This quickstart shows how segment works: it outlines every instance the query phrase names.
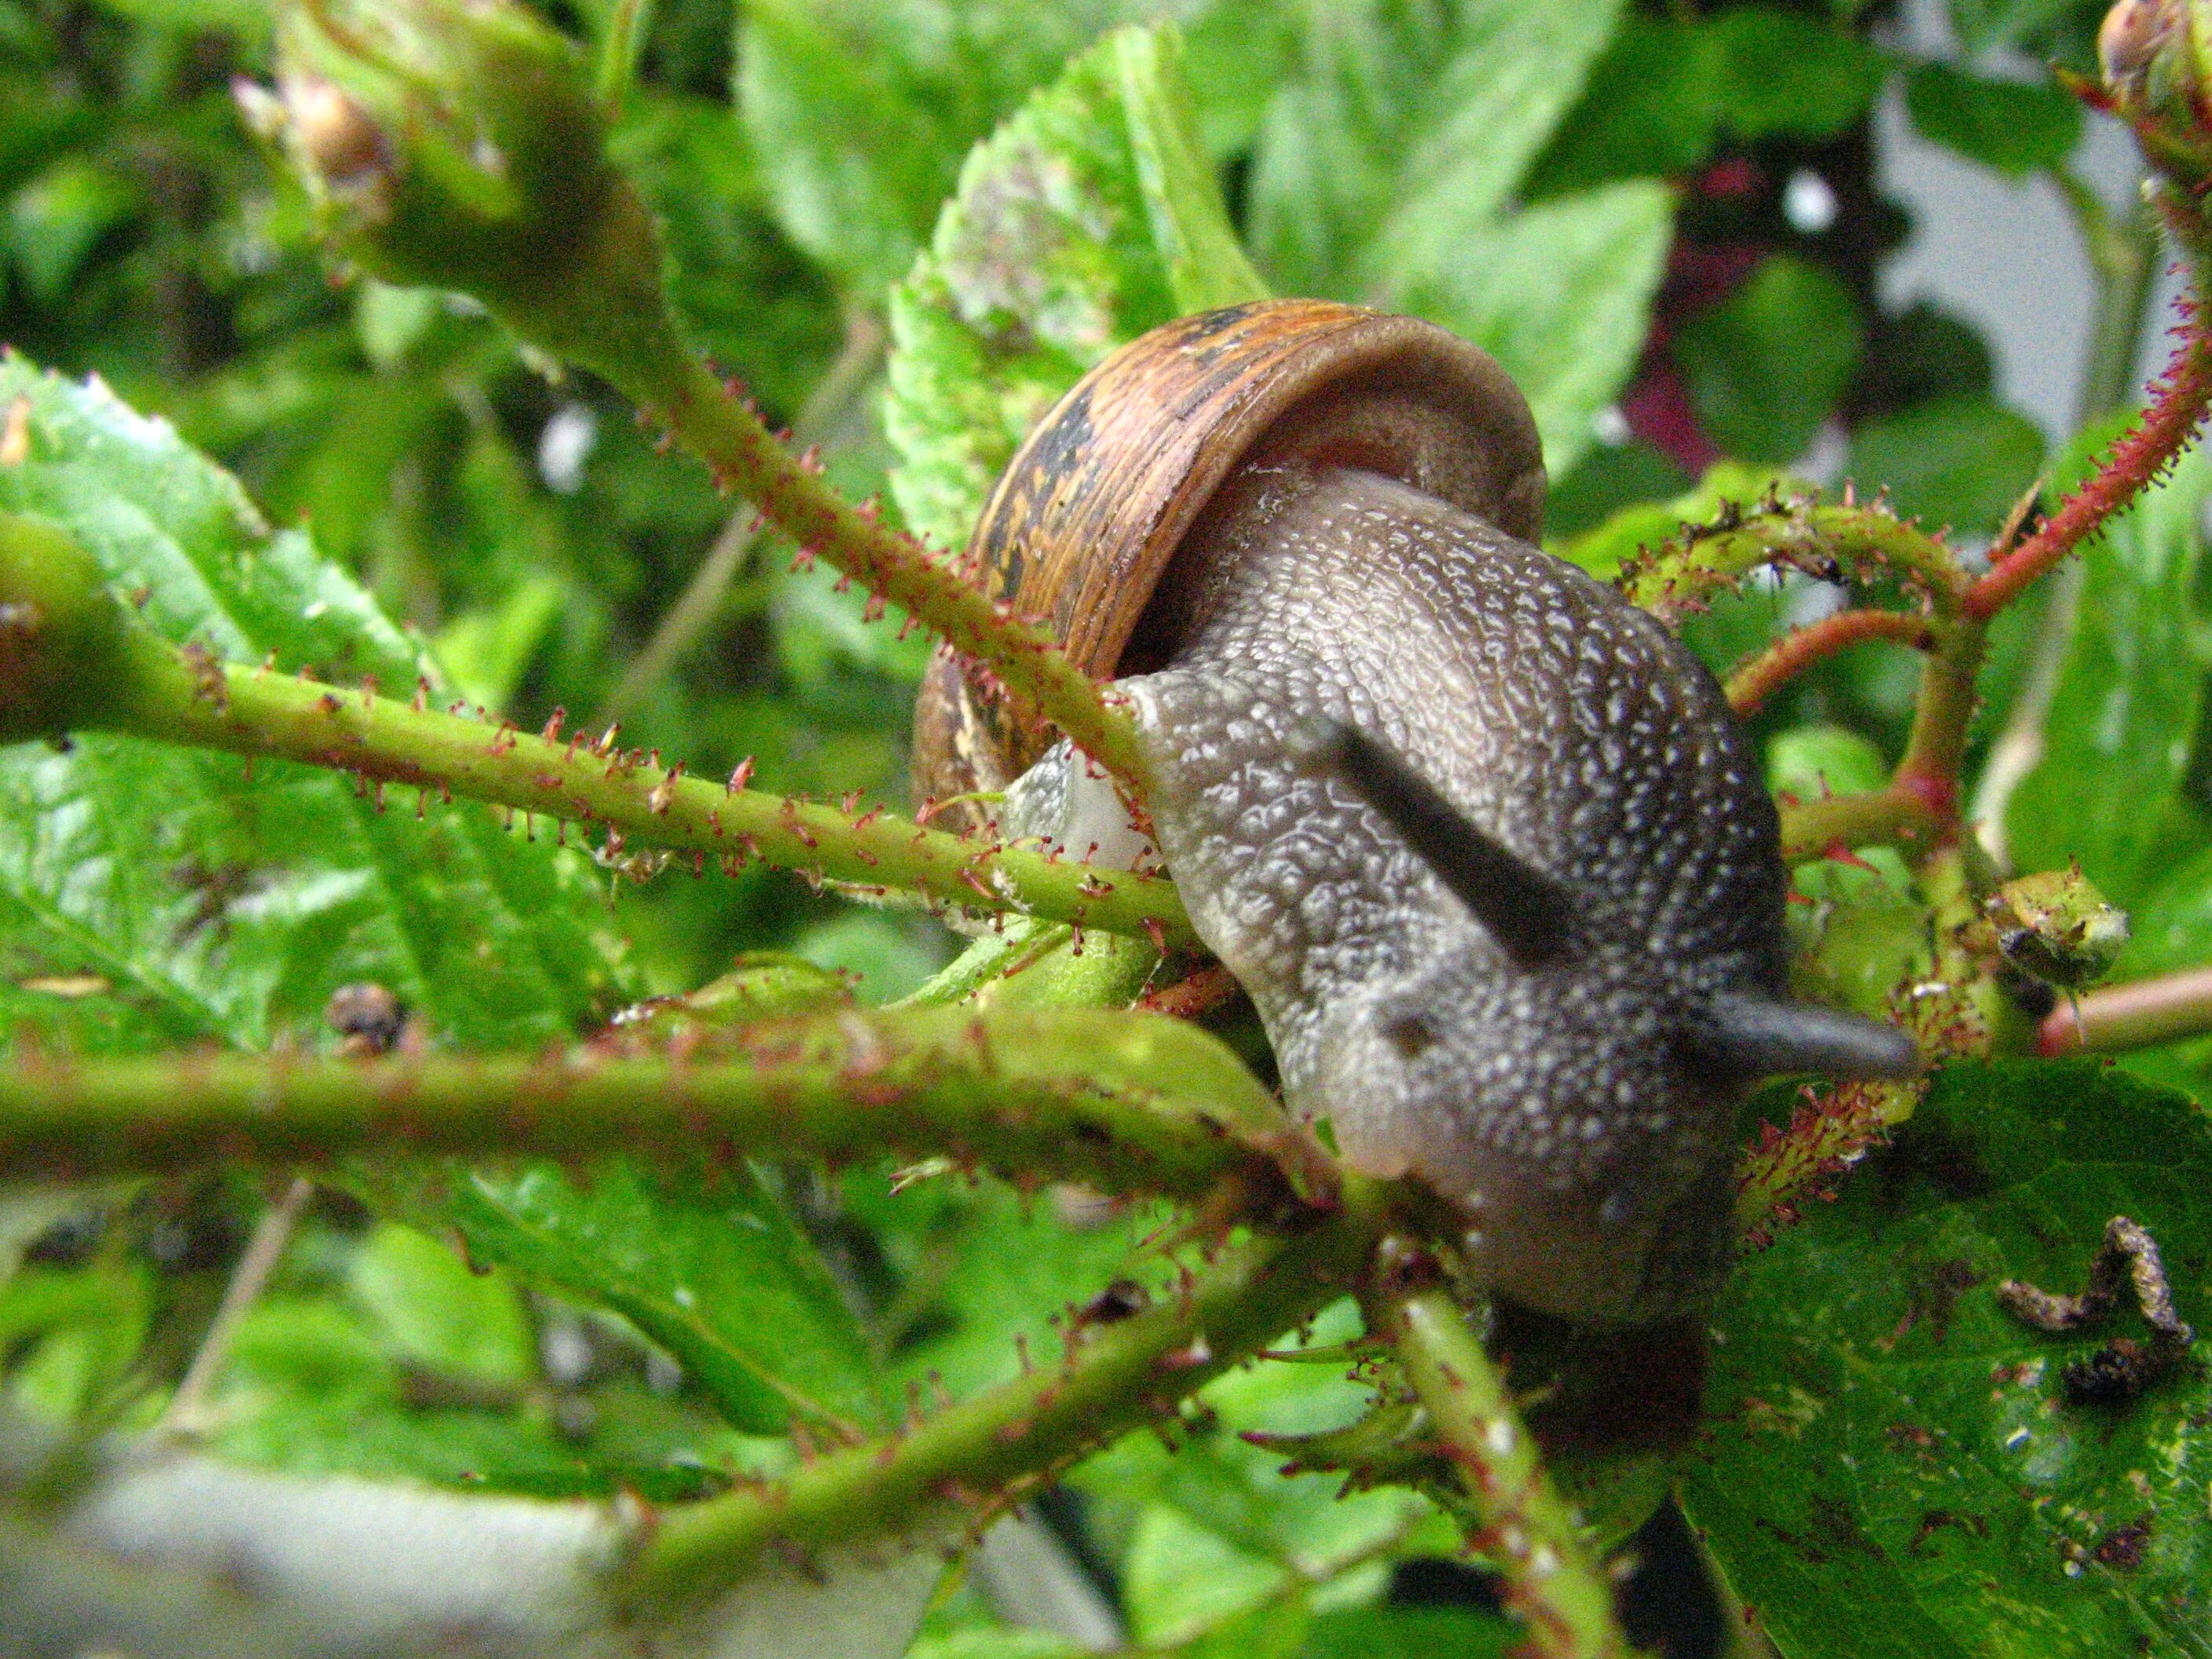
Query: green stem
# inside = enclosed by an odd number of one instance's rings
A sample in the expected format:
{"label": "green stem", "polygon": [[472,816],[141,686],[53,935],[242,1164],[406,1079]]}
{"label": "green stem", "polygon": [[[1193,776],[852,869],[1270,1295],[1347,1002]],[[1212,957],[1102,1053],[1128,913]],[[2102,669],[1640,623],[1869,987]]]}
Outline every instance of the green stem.
{"label": "green stem", "polygon": [[1272,1342],[1354,1285],[1379,1227],[1380,1189],[1353,1183],[1344,1212],[1292,1238],[1261,1235],[1225,1247],[1170,1298],[1116,1323],[1070,1326],[1064,1356],[884,1440],[819,1456],[775,1486],[742,1489],[652,1517],[629,1569],[629,1596],[639,1606],[703,1595],[738,1580],[767,1548],[808,1552],[848,1541],[923,1532],[949,1518],[972,1522],[1032,1488],[1088,1450],[1127,1431],[1168,1418],[1177,1401]]}
{"label": "green stem", "polygon": [[1224,1047],[1195,1027],[1163,1017],[1102,1011],[845,1010],[735,1027],[684,1054],[428,1055],[375,1060],[198,1054],[94,1060],[26,1060],[0,1075],[0,1178],[167,1173],[225,1164],[287,1164],[362,1154],[472,1155],[518,1151],[553,1158],[708,1153],[825,1159],[946,1155],[1023,1180],[1073,1180],[1105,1192],[1195,1197],[1237,1177],[1258,1194],[1291,1182],[1321,1202],[1334,1184],[1328,1159]]}
{"label": "green stem", "polygon": [[[1576,1516],[1543,1468],[1534,1437],[1522,1421],[1500,1370],[1484,1352],[1460,1307],[1439,1287],[1402,1289],[1386,1299],[1379,1324],[1395,1345],[1400,1364],[1429,1414],[1482,1526],[1471,1542],[1504,1570],[1507,1606],[1528,1626],[1529,1650],[1547,1659],[1607,1659],[1628,1654],[1607,1575],[1582,1540]],[[1401,1262],[1419,1254],[1401,1244],[1395,1251]]]}
{"label": "green stem", "polygon": [[[596,719],[609,724],[629,711],[683,658],[716,616],[732,583],[759,537],[761,517],[749,506],[731,515],[684,589],[628,666]],[[884,326],[870,313],[855,311],[848,319],[844,347],[800,410],[793,428],[793,441],[805,448],[826,441],[853,410],[881,364],[885,340]]]}
{"label": "green stem", "polygon": [[718,482],[750,499],[799,545],[803,559],[817,554],[875,593],[907,610],[959,651],[983,661],[1011,694],[1057,726],[1087,753],[1142,793],[1148,781],[1133,721],[1066,653],[1048,628],[1019,617],[971,584],[959,569],[844,500],[769,433],[758,418],[692,359],[679,377],[616,374],[622,389],[710,466]]}
{"label": "green stem", "polygon": [[1958,616],[1940,628],[1923,669],[1907,746],[1890,786],[1891,791],[1923,803],[1938,827],[1947,834],[1957,818],[1961,775],[1972,716],[1978,702],[1977,678],[1986,649],[1986,630],[1978,620]]}
{"label": "green stem", "polygon": [[641,52],[652,21],[653,0],[613,0],[605,33],[601,41],[594,88],[601,105],[610,112],[618,109],[633,81]]}
{"label": "green stem", "polygon": [[90,723],[169,742],[283,758],[351,772],[368,781],[447,792],[556,820],[608,825],[608,852],[618,854],[629,839],[736,869],[752,858],[880,894],[893,887],[920,892],[935,902],[1031,915],[1178,945],[1194,940],[1172,884],[1164,879],[1056,861],[1039,854],[957,838],[878,811],[858,812],[682,776],[645,756],[574,738],[529,734],[370,695],[168,652],[146,637],[134,651],[134,684],[89,714]]}
{"label": "green stem", "polygon": [[1672,623],[1704,606],[1712,594],[1734,586],[1757,568],[1781,562],[1826,578],[1846,572],[1863,582],[1887,577],[1902,580],[1925,594],[1938,623],[1955,612],[1966,584],[1956,558],[1941,541],[1879,507],[1846,504],[1820,506],[1800,501],[1762,503],[1748,512],[1734,508],[1715,525],[1693,526],[1622,572],[1621,590],[1632,602]]}
{"label": "green stem", "polygon": [[2077,424],[2085,425],[2124,406],[2133,388],[2134,371],[2154,283],[2159,242],[2157,216],[2139,199],[2121,215],[2113,215],[2090,188],[2068,168],[2056,169],[2052,176],[2068,205],[2095,276],[2096,292],[2090,349],[2080,386]]}
{"label": "green stem", "polygon": [[1794,865],[1871,846],[1927,844],[1943,832],[1944,822],[1926,798],[1892,784],[1878,790],[1784,804],[1781,808],[1781,850],[1785,862]]}

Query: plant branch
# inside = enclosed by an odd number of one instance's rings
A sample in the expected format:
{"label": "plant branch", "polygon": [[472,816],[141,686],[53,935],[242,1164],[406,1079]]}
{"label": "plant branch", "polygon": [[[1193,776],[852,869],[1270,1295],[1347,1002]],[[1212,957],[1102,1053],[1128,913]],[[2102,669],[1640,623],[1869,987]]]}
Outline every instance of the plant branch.
{"label": "plant branch", "polygon": [[673,386],[642,375],[615,376],[626,392],[710,467],[719,484],[746,496],[799,545],[802,561],[818,556],[934,630],[956,649],[983,661],[1017,701],[1054,724],[1085,752],[1141,793],[1148,781],[1132,718],[1069,659],[1049,629],[986,596],[960,569],[845,500],[770,434],[757,416],[694,360]]}
{"label": "plant branch", "polygon": [[702,1595],[734,1582],[768,1549],[807,1553],[842,1542],[911,1532],[948,1513],[967,1512],[976,1525],[1088,1450],[1128,1430],[1168,1418],[1176,1403],[1234,1364],[1246,1359],[1354,1285],[1379,1227],[1381,1188],[1351,1182],[1344,1211],[1293,1238],[1259,1235],[1225,1247],[1169,1297],[1119,1322],[1069,1326],[1063,1357],[883,1440],[819,1456],[776,1486],[743,1488],[656,1516],[642,1528],[628,1586],[635,1605]]}
{"label": "plant branch", "polygon": [[[1462,1310],[1441,1287],[1432,1285],[1398,1289],[1383,1300],[1378,1327],[1394,1343],[1400,1363],[1427,1413],[1482,1526],[1470,1541],[1504,1570],[1506,1604],[1528,1626],[1529,1651],[1546,1659],[1607,1659],[1629,1653],[1606,1574],[1582,1540],[1575,1516],[1542,1466],[1535,1439],[1522,1421],[1499,1369],[1484,1352]],[[1400,1274],[1425,1259],[1398,1240],[1382,1244],[1385,1257],[1395,1254]]]}
{"label": "plant branch", "polygon": [[1964,613],[1978,620],[1992,617],[2030,583],[2057,564],[2154,480],[2191,441],[2212,402],[2212,347],[2202,331],[2192,301],[2184,300],[2188,312],[2184,340],[2167,369],[2153,387],[2151,403],[2139,423],[2117,443],[2100,470],[2035,532],[1972,585],[1965,598]]}
{"label": "plant branch", "polygon": [[[763,520],[749,506],[731,515],[681,594],[664,615],[647,642],[632,659],[596,719],[599,725],[612,723],[626,713],[680,660],[714,620],[732,583],[759,537]],[[792,441],[805,448],[823,441],[840,425],[880,365],[885,340],[883,325],[870,313],[856,310],[848,319],[845,346],[796,417]]]}
{"label": "plant branch", "polygon": [[1878,790],[1800,801],[1784,797],[1780,807],[1782,856],[1792,866],[1872,846],[1898,844],[1911,846],[1929,843],[1944,831],[1945,823],[1927,799],[1893,782]]}
{"label": "plant branch", "polygon": [[1905,749],[1888,789],[1923,805],[1939,835],[1949,835],[1956,827],[1962,770],[1974,712],[1978,703],[1978,677],[1986,650],[1985,629],[1979,622],[1961,616],[1940,629],[1924,663]]}
{"label": "plant branch", "polygon": [[2039,1024],[2034,1051],[2048,1058],[2080,1052],[2113,1053],[2152,1047],[2212,1034],[2212,968],[2201,968],[2101,988],[2065,999]]}
{"label": "plant branch", "polygon": [[1173,885],[1163,878],[1059,861],[1039,853],[949,836],[873,810],[863,812],[688,778],[652,757],[614,747],[611,730],[594,743],[558,737],[557,722],[536,736],[377,696],[155,647],[149,636],[134,650],[134,684],[83,713],[79,722],[165,741],[282,758],[349,772],[379,788],[393,784],[477,799],[556,820],[606,825],[605,854],[618,858],[630,838],[733,871],[755,859],[879,895],[899,887],[944,903],[1025,914],[1182,945],[1194,939]]}
{"label": "plant branch", "polygon": [[225,1364],[238,1328],[261,1293],[281,1258],[314,1190],[312,1182],[295,1176],[276,1204],[261,1216],[234,1270],[200,1344],[157,1425],[161,1432],[189,1437],[203,1429],[208,1395]]}
{"label": "plant branch", "polygon": [[540,1057],[429,1055],[374,1060],[204,1053],[90,1061],[25,1056],[0,1076],[0,1177],[167,1172],[224,1164],[287,1164],[362,1154],[467,1155],[520,1152],[549,1157],[750,1155],[830,1159],[946,1154],[1022,1181],[1074,1180],[1104,1192],[1193,1197],[1239,1177],[1257,1194],[1291,1184],[1325,1203],[1334,1182],[1329,1160],[1222,1045],[1192,1025],[1160,1017],[1088,1009],[978,1013],[965,1009],[845,1010],[732,1027],[682,1054],[629,1057],[593,1050]]}
{"label": "plant branch", "polygon": [[1733,503],[1712,524],[1686,526],[1680,535],[1623,568],[1619,585],[1630,601],[1672,623],[1705,606],[1712,594],[1732,588],[1758,568],[1774,564],[1787,566],[1825,580],[1896,579],[1925,596],[1939,623],[1955,613],[1966,580],[1954,555],[1941,540],[1897,518],[1883,506],[1860,507],[1850,501],[1826,506],[1771,495],[1747,510]]}
{"label": "plant branch", "polygon": [[1738,667],[1727,680],[1728,701],[1738,716],[1749,716],[1786,683],[1819,662],[1856,643],[1882,639],[1923,651],[1932,649],[1936,639],[1926,619],[1905,613],[1877,610],[1847,610],[1792,630]]}

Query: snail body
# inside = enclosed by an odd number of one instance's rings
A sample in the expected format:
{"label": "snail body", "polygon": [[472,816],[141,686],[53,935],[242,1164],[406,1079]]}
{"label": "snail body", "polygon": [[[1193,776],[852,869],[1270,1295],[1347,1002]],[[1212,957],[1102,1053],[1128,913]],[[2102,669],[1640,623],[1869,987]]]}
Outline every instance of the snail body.
{"label": "snail body", "polygon": [[[1048,613],[1086,667],[1120,677],[1151,776],[1143,809],[1200,934],[1249,992],[1275,1048],[1287,1104],[1303,1119],[1326,1119],[1345,1163],[1369,1175],[1418,1176],[1456,1211],[1473,1270],[1502,1296],[1579,1322],[1644,1322],[1694,1308],[1718,1281],[1730,1252],[1729,1134],[1734,1106],[1757,1077],[1787,1069],[1897,1073],[1913,1059],[1900,1033],[1786,1000],[1783,870],[1775,810],[1713,677],[1653,618],[1535,545],[1544,480],[1535,431],[1521,396],[1486,356],[1431,325],[1317,302],[1281,301],[1184,319],[1131,344],[1073,390],[1028,440],[987,507],[974,544],[988,577],[1024,610]],[[917,723],[922,786],[938,793],[1004,784],[1038,757],[950,659],[935,667]],[[1109,788],[1062,749],[1016,787],[1010,805],[1078,856],[1128,831]]]}

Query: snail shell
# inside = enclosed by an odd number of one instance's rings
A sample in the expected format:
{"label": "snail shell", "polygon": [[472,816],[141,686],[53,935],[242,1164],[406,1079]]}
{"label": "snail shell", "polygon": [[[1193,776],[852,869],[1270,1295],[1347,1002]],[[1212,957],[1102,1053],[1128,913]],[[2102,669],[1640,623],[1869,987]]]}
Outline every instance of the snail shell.
{"label": "snail shell", "polygon": [[[1656,620],[1536,546],[1544,477],[1534,421],[1510,380],[1478,349],[1427,324],[1322,302],[1280,301],[1188,318],[1135,341],[1086,376],[1032,434],[992,495],[972,546],[992,591],[1051,621],[1079,660],[1129,698],[1153,783],[1144,805],[1200,934],[1249,990],[1273,1042],[1290,1108],[1327,1123],[1346,1164],[1370,1175],[1418,1176],[1457,1210],[1471,1266],[1495,1291],[1540,1310],[1590,1322],[1643,1322],[1694,1309],[1718,1282],[1730,1253],[1730,1119],[1749,1082],[1774,1070],[1899,1073],[1913,1062],[1901,1033],[1786,1000],[1783,870],[1775,809],[1713,677]],[[1043,750],[951,658],[935,666],[917,720],[920,777],[933,793],[1004,785]],[[1062,751],[1017,793],[1079,857],[1084,770]]]}

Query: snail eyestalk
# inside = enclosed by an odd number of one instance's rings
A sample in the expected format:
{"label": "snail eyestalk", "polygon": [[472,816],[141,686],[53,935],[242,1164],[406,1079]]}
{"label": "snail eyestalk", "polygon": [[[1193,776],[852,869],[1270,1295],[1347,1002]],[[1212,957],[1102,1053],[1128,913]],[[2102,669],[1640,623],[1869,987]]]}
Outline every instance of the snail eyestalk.
{"label": "snail eyestalk", "polygon": [[1729,1072],[1748,1079],[1811,1072],[1843,1079],[1905,1079],[1918,1074],[1922,1060],[1911,1037],[1901,1030],[1820,1006],[1725,992],[1710,1000],[1705,1027],[1696,1035],[1699,1047]]}
{"label": "snail eyestalk", "polygon": [[1318,721],[1301,733],[1291,757],[1308,770],[1338,775],[1391,824],[1517,964],[1534,969],[1569,955],[1575,938],[1575,905],[1567,889],[1528,865],[1473,823],[1430,783],[1382,745],[1351,725]]}

